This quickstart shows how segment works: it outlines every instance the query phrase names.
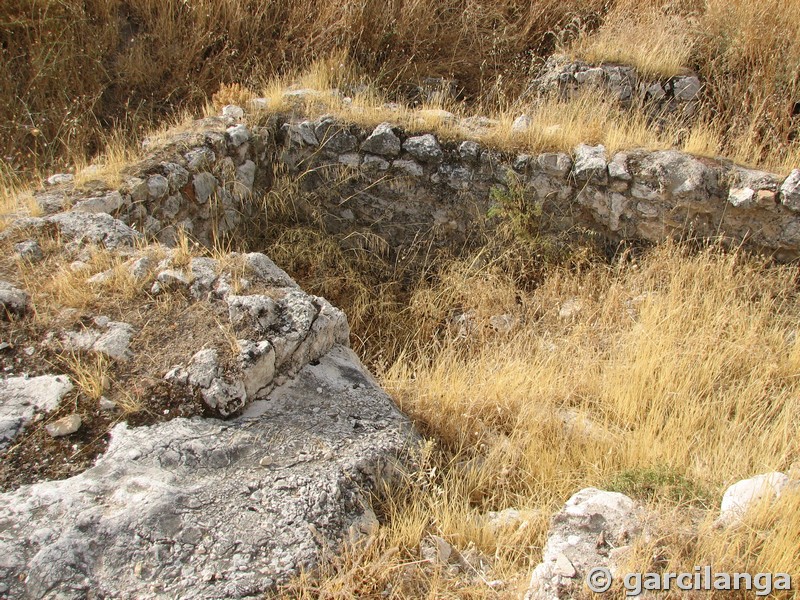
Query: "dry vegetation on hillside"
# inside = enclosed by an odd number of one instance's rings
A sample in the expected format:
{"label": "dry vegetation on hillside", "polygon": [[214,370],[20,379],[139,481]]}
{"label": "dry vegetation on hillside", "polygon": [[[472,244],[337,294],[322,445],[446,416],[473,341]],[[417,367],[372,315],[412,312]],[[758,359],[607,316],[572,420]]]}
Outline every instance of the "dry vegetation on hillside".
{"label": "dry vegetation on hillside", "polygon": [[366,2],[264,2],[260,0],[197,1],[105,0],[52,2],[23,0],[0,5],[0,155],[7,168],[32,174],[80,160],[104,147],[111,126],[132,136],[182,108],[198,108],[224,83],[242,83],[256,90],[273,76],[300,71],[316,60],[333,55],[343,58],[355,71],[375,81],[397,100],[424,76],[454,77],[470,112],[502,112],[511,106],[545,56],[558,49],[596,60],[631,62],[648,72],[670,75],[685,68],[696,70],[705,81],[710,147],[739,160],[781,169],[797,155],[795,108],[800,99],[800,42],[793,32],[798,0],[646,0],[587,0],[530,2],[474,0]]}
{"label": "dry vegetation on hillside", "polygon": [[[800,351],[796,268],[767,268],[759,261],[711,250],[698,253],[672,244],[613,263],[587,262],[576,268],[550,267],[537,282],[518,277],[515,254],[525,251],[510,242],[505,253],[440,262],[410,288],[408,296],[391,295],[391,276],[382,282],[349,257],[338,260],[326,241],[305,237],[299,246],[326,258],[320,271],[311,273],[289,260],[303,286],[336,288],[344,280],[368,296],[339,294],[339,301],[348,314],[358,314],[365,303],[382,307],[381,335],[369,336],[376,322],[355,323],[383,383],[430,441],[420,459],[420,469],[377,501],[384,524],[377,539],[324,567],[322,578],[301,579],[284,591],[291,598],[381,597],[389,589],[393,598],[519,598],[544,542],[549,518],[574,491],[589,486],[621,491],[649,505],[658,515],[653,539],[637,547],[630,560],[632,571],[693,569],[696,564],[724,565],[729,571],[797,572],[800,524],[794,495],[732,532],[713,528],[724,487],[739,479],[772,469],[797,472],[800,453],[797,436]],[[492,590],[474,573],[452,574],[419,561],[419,544],[431,533],[442,537],[466,555],[477,550],[494,565],[490,575],[505,582],[504,590]],[[484,515],[510,507],[521,510],[523,520],[498,531]],[[284,234],[270,251],[277,255],[289,234]],[[400,350],[392,361],[382,361],[388,348]]]}

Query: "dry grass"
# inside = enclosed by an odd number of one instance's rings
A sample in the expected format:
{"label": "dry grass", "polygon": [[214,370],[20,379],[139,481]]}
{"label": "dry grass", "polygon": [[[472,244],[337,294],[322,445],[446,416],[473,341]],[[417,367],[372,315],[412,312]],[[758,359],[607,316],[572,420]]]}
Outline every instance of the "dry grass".
{"label": "dry grass", "polygon": [[592,63],[609,62],[635,66],[642,75],[658,78],[666,78],[685,72],[691,61],[694,23],[688,14],[672,14],[668,7],[680,3],[658,2],[635,3],[625,1],[616,3],[596,32],[579,38],[570,49],[572,53]]}
{"label": "dry grass", "polygon": [[[537,562],[549,516],[574,492],[589,485],[620,490],[648,503],[666,517],[654,541],[634,555],[639,562],[652,561],[654,548],[672,566],[714,563],[728,570],[797,572],[797,512],[771,511],[756,524],[725,532],[711,528],[721,494],[733,481],[773,469],[787,471],[800,457],[797,436],[800,349],[798,307],[794,268],[769,268],[755,260],[710,250],[695,254],[669,243],[639,259],[622,260],[614,267],[599,265],[574,272],[554,268],[535,289],[523,285],[497,262],[474,260],[452,263],[430,283],[419,284],[399,318],[417,333],[403,354],[380,374],[382,382],[433,443],[427,447],[413,476],[378,503],[385,523],[371,545],[327,566],[320,581],[299,581],[285,592],[290,597],[376,597],[389,588],[391,597],[514,597],[526,586],[531,562]],[[476,574],[446,575],[420,563],[419,543],[429,532],[443,537],[461,551],[473,547],[492,559],[494,568],[484,576],[506,581],[505,591],[491,592]],[[524,529],[492,533],[482,515],[510,506],[532,515]],[[697,527],[701,527],[703,543],[697,544]],[[513,323],[507,332],[501,322]]]}
{"label": "dry grass", "polygon": [[64,358],[65,362],[73,379],[81,392],[89,399],[95,401],[99,400],[110,387],[109,360],[103,355],[97,353],[87,357],[77,353],[71,353]]}
{"label": "dry grass", "polygon": [[30,182],[26,185],[20,178],[8,169],[0,161],[0,231],[4,230],[11,221],[23,216],[37,217],[41,215],[41,209],[34,199],[30,189]]}
{"label": "dry grass", "polygon": [[513,81],[508,75],[528,68],[531,57],[554,47],[554,34],[576,21],[594,23],[605,6],[603,0],[581,0],[568,4],[552,0],[532,4],[518,0],[422,2],[406,0],[390,3],[292,1],[264,2],[257,0],[200,0],[195,2],[139,0],[100,0],[88,3],[71,0],[55,3],[26,0],[4,4],[0,11],[0,114],[2,151],[14,168],[46,169],[62,160],[95,153],[101,148],[100,134],[109,124],[136,134],[177,107],[200,106],[223,82],[254,86],[272,76],[332,54],[342,54],[386,83],[402,84],[428,75],[455,75],[473,97],[492,92],[498,78]]}
{"label": "dry grass", "polygon": [[698,72],[704,83],[704,119],[713,125],[710,129],[719,152],[742,164],[763,165],[785,173],[800,164],[800,150],[797,142],[798,122],[796,104],[800,99],[800,80],[796,77],[800,61],[800,41],[794,36],[785,34],[793,28],[792,16],[798,9],[797,0],[710,0],[706,2],[691,0],[651,0],[644,3],[625,0],[610,10],[601,27],[580,37],[569,50],[594,62],[621,62],[635,65],[647,74],[663,77],[680,73],[688,68]]}
{"label": "dry grass", "polygon": [[[641,112],[623,110],[616,103],[586,91],[569,99],[549,98],[527,107],[523,106],[499,116],[500,126],[485,136],[488,142],[504,149],[511,147],[524,148],[527,152],[561,151],[571,152],[579,143],[604,144],[609,152],[636,147],[652,149],[662,149],[673,145],[677,137],[675,130],[658,131]],[[525,133],[515,134],[511,127],[514,117],[523,112],[531,118],[531,126]]]}

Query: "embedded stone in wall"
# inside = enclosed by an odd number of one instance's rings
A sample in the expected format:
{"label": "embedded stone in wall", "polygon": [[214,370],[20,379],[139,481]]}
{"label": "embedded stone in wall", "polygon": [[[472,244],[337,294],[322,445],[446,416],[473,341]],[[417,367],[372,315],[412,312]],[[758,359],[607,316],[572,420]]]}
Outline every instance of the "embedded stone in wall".
{"label": "embedded stone in wall", "polygon": [[435,136],[431,134],[427,134],[420,136],[410,137],[403,143],[402,148],[418,160],[425,162],[438,162],[442,160],[443,156],[442,150]]}
{"label": "embedded stone in wall", "polygon": [[782,185],[780,189],[780,196],[782,204],[791,210],[796,211],[800,211],[800,169],[794,169]]}
{"label": "embedded stone in wall", "polygon": [[594,182],[604,183],[607,179],[607,163],[604,145],[593,146],[589,146],[582,144],[575,148],[575,160],[573,169],[573,173],[576,178],[582,180],[590,180]]}
{"label": "embedded stone in wall", "polygon": [[401,150],[401,142],[399,138],[393,131],[393,126],[389,123],[380,123],[374,130],[361,146],[362,151],[376,155],[393,157],[399,155]]}

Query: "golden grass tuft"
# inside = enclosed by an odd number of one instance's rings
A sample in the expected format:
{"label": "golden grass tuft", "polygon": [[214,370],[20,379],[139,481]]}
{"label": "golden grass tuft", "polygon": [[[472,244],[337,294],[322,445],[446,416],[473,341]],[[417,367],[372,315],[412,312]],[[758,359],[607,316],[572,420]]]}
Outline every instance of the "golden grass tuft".
{"label": "golden grass tuft", "polygon": [[637,3],[619,2],[606,16],[601,26],[594,32],[578,39],[569,49],[572,54],[592,63],[616,63],[634,66],[641,75],[658,78],[666,78],[686,72],[691,61],[693,21],[686,15],[670,14],[655,2]]}
{"label": "golden grass tuft", "polygon": [[99,400],[108,390],[111,384],[109,360],[102,354],[85,355],[77,353],[71,353],[64,356],[64,361],[71,376],[82,393],[91,400]]}

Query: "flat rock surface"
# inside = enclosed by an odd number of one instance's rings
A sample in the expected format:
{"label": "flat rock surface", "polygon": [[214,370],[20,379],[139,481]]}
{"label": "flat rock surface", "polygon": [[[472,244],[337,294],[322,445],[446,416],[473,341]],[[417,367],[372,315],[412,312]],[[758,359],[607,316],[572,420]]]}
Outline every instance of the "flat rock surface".
{"label": "flat rock surface", "polygon": [[255,598],[317,561],[322,547],[337,547],[365,514],[364,488],[393,472],[396,461],[416,438],[411,425],[366,371],[352,351],[339,345],[262,400],[254,402],[243,416],[233,421],[183,417],[152,426],[132,429],[121,423],[113,431],[109,449],[90,470],[69,479],[35,484],[0,495],[0,578],[11,597],[78,599],[91,595],[119,598]]}
{"label": "flat rock surface", "polygon": [[36,411],[48,412],[57,408],[62,398],[74,388],[68,377],[61,375],[44,375],[30,378],[22,377],[16,377],[0,380],[0,450],[5,448],[33,418]]}

